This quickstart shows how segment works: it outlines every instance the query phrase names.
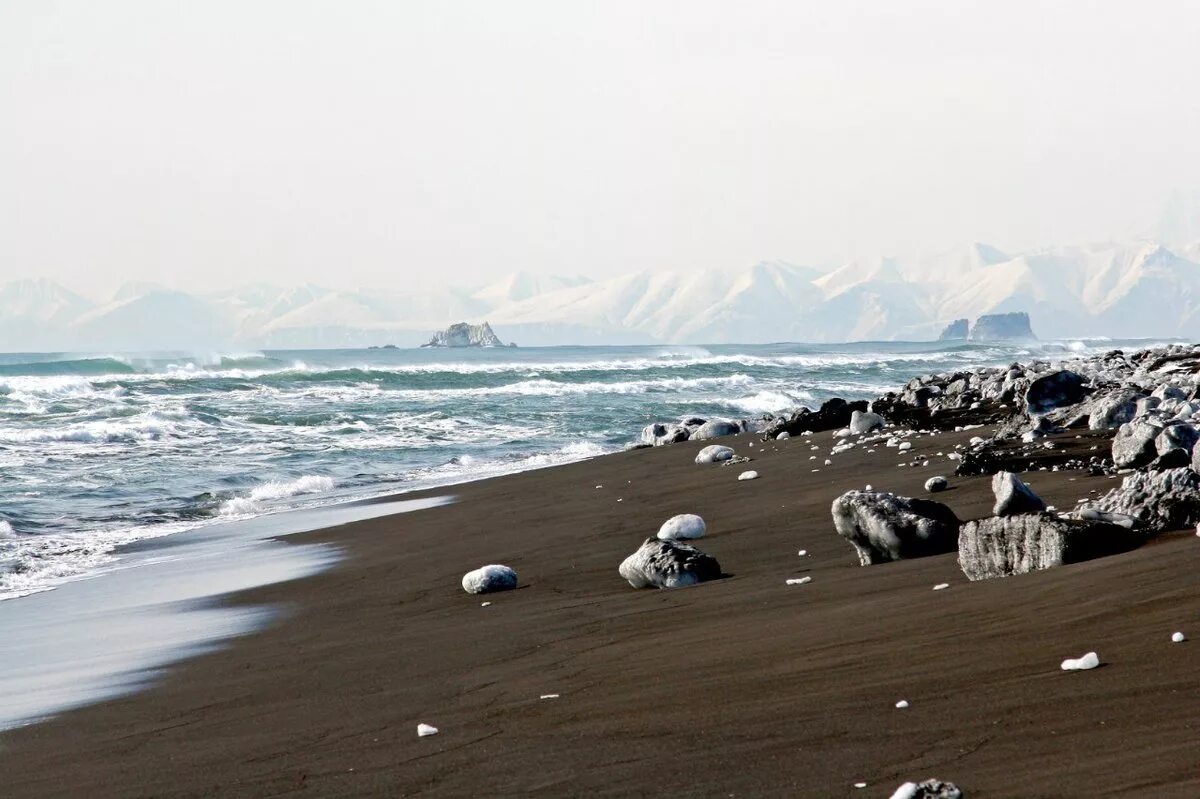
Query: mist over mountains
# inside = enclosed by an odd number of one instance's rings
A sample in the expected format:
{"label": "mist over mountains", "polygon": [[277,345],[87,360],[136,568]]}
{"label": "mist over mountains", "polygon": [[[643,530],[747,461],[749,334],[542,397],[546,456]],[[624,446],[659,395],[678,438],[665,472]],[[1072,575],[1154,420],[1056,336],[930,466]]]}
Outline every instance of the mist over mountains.
{"label": "mist over mountains", "polygon": [[640,271],[603,280],[518,273],[486,285],[448,285],[407,291],[256,284],[205,293],[189,293],[146,284],[123,285],[106,303],[91,301],[48,279],[17,280],[0,286],[0,351],[186,350],[215,347],[280,348],[357,347],[386,344],[417,346],[449,323],[489,321],[502,339],[524,345],[669,343],[696,344],[932,339],[952,319],[1006,311],[1028,311],[1038,336],[1200,337],[1200,242],[1171,250],[1153,241],[1058,247],[1013,255],[980,242],[907,263],[888,258],[850,262],[830,271],[775,261],[729,270]]}

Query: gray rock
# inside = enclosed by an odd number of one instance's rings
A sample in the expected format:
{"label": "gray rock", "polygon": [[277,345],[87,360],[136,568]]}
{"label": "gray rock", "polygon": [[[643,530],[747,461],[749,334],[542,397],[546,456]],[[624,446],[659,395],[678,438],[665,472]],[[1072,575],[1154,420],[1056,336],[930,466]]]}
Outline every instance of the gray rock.
{"label": "gray rock", "polygon": [[1120,525],[1098,520],[1060,517],[1048,512],[989,518],[963,523],[958,538],[959,565],[966,576],[973,581],[1025,573],[1088,560],[1127,551],[1139,545],[1143,539],[1140,534]]}
{"label": "gray rock", "polygon": [[515,589],[518,584],[517,572],[508,566],[494,564],[481,567],[465,574],[461,581],[463,589],[467,592],[473,594],[482,594]]}
{"label": "gray rock", "polygon": [[1143,466],[1151,462],[1158,455],[1155,440],[1162,426],[1149,419],[1141,418],[1121,425],[1112,441],[1111,448],[1113,463],[1120,468],[1129,468]]}
{"label": "gray rock", "polygon": [[948,506],[928,500],[909,498],[881,492],[850,491],[835,499],[831,508],[835,530],[854,546],[862,565],[940,554],[955,550],[960,522]]}
{"label": "gray rock", "polygon": [[934,476],[927,480],[924,485],[924,489],[928,492],[933,493],[945,490],[948,486],[948,482],[946,478],[942,476]]}
{"label": "gray rock", "polygon": [[1025,394],[1025,400],[1027,411],[1032,414],[1041,414],[1065,406],[1077,404],[1085,398],[1088,392],[1086,382],[1082,376],[1075,372],[1067,370],[1061,370],[1038,377],[1031,382]]}
{"label": "gray rock", "polygon": [[1149,464],[1148,469],[1158,471],[1179,468],[1189,467],[1191,463],[1191,454],[1180,448],[1168,450],[1159,456]]}
{"label": "gray rock", "polygon": [[1125,477],[1120,487],[1115,488],[1095,503],[1097,509],[1133,517],[1148,534],[1194,526],[1200,521],[1200,476],[1191,468],[1176,468],[1160,471],[1136,472]]}
{"label": "gray rock", "polygon": [[993,477],[991,485],[995,499],[993,516],[1009,516],[1028,513],[1035,513],[1047,509],[1044,501],[1033,492],[1031,488],[1015,474],[1007,471],[999,471]]}
{"label": "gray rock", "polygon": [[722,420],[710,420],[694,430],[691,434],[691,440],[705,440],[723,436],[738,434],[744,432],[744,428],[740,423]]}
{"label": "gray rock", "polygon": [[700,450],[695,457],[695,463],[699,464],[716,463],[733,460],[735,452],[732,448],[721,445],[709,445]]}
{"label": "gray rock", "polygon": [[639,439],[639,443],[655,446],[661,446],[673,443],[677,443],[688,440],[690,436],[688,428],[681,424],[673,424],[655,423],[644,428]]}
{"label": "gray rock", "polygon": [[1168,451],[1180,449],[1186,452],[1189,460],[1196,443],[1200,438],[1200,431],[1194,425],[1181,422],[1176,422],[1165,426],[1155,439],[1155,447],[1158,454],[1162,455]]}
{"label": "gray rock", "polygon": [[472,325],[464,322],[454,324],[443,331],[435,333],[429,342],[421,346],[429,348],[458,347],[499,347],[504,346],[486,321],[479,325]]}
{"label": "gray rock", "polygon": [[683,587],[719,578],[721,574],[721,569],[716,559],[689,545],[673,541],[647,538],[640,547],[619,565],[619,574],[635,588],[674,588]]}
{"label": "gray rock", "polygon": [[1168,384],[1164,384],[1157,387],[1151,392],[1151,396],[1164,401],[1169,400],[1174,400],[1183,401],[1188,399],[1187,393],[1180,388],[1176,386]]}
{"label": "gray rock", "polygon": [[855,410],[852,414],[849,425],[850,430],[852,435],[862,435],[883,427],[885,423],[884,418],[878,414],[868,411]]}
{"label": "gray rock", "polygon": [[1114,429],[1125,423],[1133,420],[1137,414],[1137,400],[1142,396],[1134,391],[1122,390],[1098,398],[1091,403],[1088,421],[1088,428],[1092,430]]}
{"label": "gray rock", "polygon": [[890,799],[964,799],[965,795],[955,784],[931,778],[919,783],[907,782],[895,790]]}

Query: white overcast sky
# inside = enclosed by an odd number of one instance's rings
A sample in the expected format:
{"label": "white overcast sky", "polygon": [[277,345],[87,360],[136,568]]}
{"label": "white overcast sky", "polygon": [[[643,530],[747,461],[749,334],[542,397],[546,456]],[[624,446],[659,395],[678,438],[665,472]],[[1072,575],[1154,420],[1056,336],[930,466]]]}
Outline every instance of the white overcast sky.
{"label": "white overcast sky", "polygon": [[193,289],[257,282],[393,287],[412,281],[474,281],[520,269],[601,277],[636,269],[738,266],[776,257],[810,265],[982,239],[1005,250],[1129,236],[1153,224],[1171,192],[1200,188],[1200,3],[1186,2],[727,2],[393,2],[3,0],[0,14],[0,279],[45,275],[98,297],[130,279]]}

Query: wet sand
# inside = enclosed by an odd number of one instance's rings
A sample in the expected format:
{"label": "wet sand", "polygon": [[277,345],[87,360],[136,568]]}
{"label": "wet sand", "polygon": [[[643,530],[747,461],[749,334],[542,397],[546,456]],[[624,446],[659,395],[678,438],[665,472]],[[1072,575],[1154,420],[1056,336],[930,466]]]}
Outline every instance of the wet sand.
{"label": "wet sand", "polygon": [[[749,435],[728,440],[755,461],[744,466],[696,466],[697,442],[637,451],[455,487],[453,505],[320,530],[287,539],[337,544],[346,558],[330,572],[229,597],[230,602],[275,605],[287,612],[273,627],[175,667],[152,689],[0,735],[0,768],[5,796],[527,795],[888,796],[902,781],[933,776],[956,782],[971,797],[1200,796],[1200,541],[1191,531],[1169,534],[1132,553],[1015,578],[968,584],[953,554],[865,568],[831,526],[829,504],[840,492],[865,485],[916,496],[932,474],[950,476],[952,489],[937,496],[966,520],[991,512],[988,477],[953,478],[953,463],[937,456],[973,432],[914,439],[913,454],[930,454],[929,468],[899,468],[896,449],[852,450],[823,467],[832,438],[828,433],[748,449]],[[668,516],[699,512],[710,526],[699,547],[718,558],[729,578],[679,591],[634,591],[616,574],[617,565]],[[1116,481],[1074,472],[1033,472],[1027,480],[1048,501],[1062,508]],[[461,574],[485,563],[507,563],[520,573],[521,589],[480,598],[461,591]],[[1106,665],[1091,672],[1063,673],[1058,663],[1094,649]],[[1068,434],[1055,439],[1084,453],[1097,441]],[[441,728],[438,736],[417,738],[419,721]],[[747,467],[760,472],[758,481],[736,481]],[[807,575],[811,583],[788,587],[785,579]],[[1170,643],[1176,629],[1196,640]]]}

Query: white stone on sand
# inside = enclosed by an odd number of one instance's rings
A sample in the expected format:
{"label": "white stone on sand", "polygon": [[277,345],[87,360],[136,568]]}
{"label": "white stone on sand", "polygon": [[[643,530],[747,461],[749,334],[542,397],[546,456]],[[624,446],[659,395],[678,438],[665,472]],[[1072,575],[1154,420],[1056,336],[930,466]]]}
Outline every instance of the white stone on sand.
{"label": "white stone on sand", "polygon": [[419,737],[425,737],[435,735],[439,732],[438,728],[420,722],[417,726],[417,733]]}
{"label": "white stone on sand", "polygon": [[939,590],[943,590],[949,587],[949,583],[941,583],[934,586],[933,590],[937,591]]}
{"label": "white stone on sand", "polygon": [[462,586],[465,591],[472,594],[480,594],[515,589],[518,583],[517,573],[511,567],[495,564],[484,566],[466,573],[462,579]]}
{"label": "white stone on sand", "polygon": [[555,693],[553,694],[544,694],[540,696],[540,700],[548,700],[560,698],[560,694]]}
{"label": "white stone on sand", "polygon": [[783,431],[776,436],[776,440],[787,440],[791,437],[789,433],[785,431]]}
{"label": "white stone on sand", "polygon": [[1061,665],[1061,669],[1065,671],[1078,670],[1089,670],[1098,667],[1100,663],[1098,656],[1096,652],[1090,652],[1079,658],[1069,659],[1064,660]]}
{"label": "white stone on sand", "polygon": [[786,585],[800,585],[805,584],[811,581],[811,576],[807,576],[799,578],[791,578],[786,580]]}
{"label": "white stone on sand", "polygon": [[659,540],[672,540],[695,539],[703,537],[706,531],[706,525],[702,517],[695,514],[681,514],[672,517],[662,524],[657,534]]}
{"label": "white stone on sand", "polygon": [[738,477],[738,481],[744,481],[757,479],[759,477],[758,472],[753,470],[749,470],[741,473]]}
{"label": "white stone on sand", "polygon": [[909,707],[909,702],[906,700],[899,700],[894,706],[899,709],[904,709]]}
{"label": "white stone on sand", "polygon": [[1177,643],[1181,643],[1185,641],[1186,637],[1183,632],[1176,631],[1171,637],[1172,642]]}
{"label": "white stone on sand", "polygon": [[720,445],[709,445],[700,450],[695,457],[695,463],[700,464],[715,463],[729,460],[734,457],[735,453],[733,449],[729,447]]}

